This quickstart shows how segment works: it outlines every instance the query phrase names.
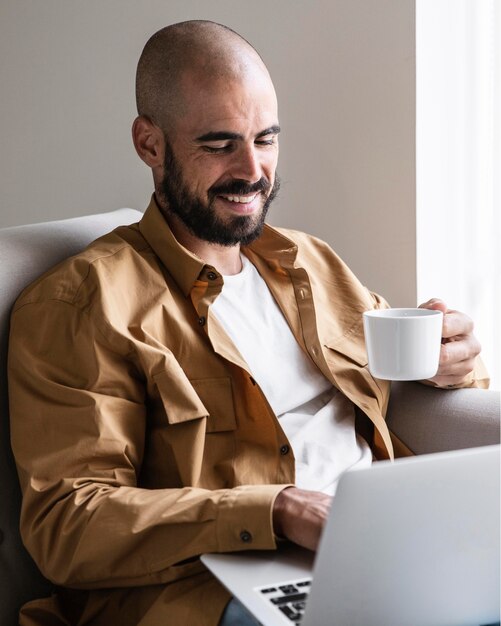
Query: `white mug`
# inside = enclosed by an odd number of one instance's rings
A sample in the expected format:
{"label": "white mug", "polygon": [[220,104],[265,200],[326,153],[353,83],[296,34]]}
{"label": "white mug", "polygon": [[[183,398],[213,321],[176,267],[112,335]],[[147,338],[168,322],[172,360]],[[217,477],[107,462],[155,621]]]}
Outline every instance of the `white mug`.
{"label": "white mug", "polygon": [[432,378],[437,372],[439,364],[443,315],[441,311],[417,308],[373,309],[363,313],[365,339],[368,356],[369,370],[375,378],[391,380],[420,380]]}

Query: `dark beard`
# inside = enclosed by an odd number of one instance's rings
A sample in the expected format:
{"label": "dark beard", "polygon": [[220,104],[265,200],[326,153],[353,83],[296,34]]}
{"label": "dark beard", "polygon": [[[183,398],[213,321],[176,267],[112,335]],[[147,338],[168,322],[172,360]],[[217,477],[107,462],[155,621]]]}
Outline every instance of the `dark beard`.
{"label": "dark beard", "polygon": [[[183,180],[182,172],[169,144],[166,139],[164,170],[163,177],[160,186],[160,192],[167,204],[165,210],[177,216],[193,235],[202,240],[212,243],[229,247],[237,244],[248,245],[261,235],[269,207],[279,191],[280,182],[276,175],[273,188],[268,180],[263,177],[255,183],[250,184],[242,180],[233,180],[226,184],[210,188],[208,192],[208,200],[206,204],[191,194]],[[218,217],[213,206],[217,196],[221,194],[238,195],[248,195],[255,192],[269,193],[258,218],[254,216],[236,216],[226,223]]]}

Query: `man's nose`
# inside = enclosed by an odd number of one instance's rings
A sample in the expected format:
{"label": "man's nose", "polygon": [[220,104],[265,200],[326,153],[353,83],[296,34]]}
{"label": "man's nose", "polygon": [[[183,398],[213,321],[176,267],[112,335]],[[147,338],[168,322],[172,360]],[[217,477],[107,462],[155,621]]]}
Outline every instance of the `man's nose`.
{"label": "man's nose", "polygon": [[258,152],[255,146],[247,146],[243,145],[234,156],[235,158],[231,172],[233,178],[245,180],[251,183],[254,183],[260,180],[262,176],[262,168]]}

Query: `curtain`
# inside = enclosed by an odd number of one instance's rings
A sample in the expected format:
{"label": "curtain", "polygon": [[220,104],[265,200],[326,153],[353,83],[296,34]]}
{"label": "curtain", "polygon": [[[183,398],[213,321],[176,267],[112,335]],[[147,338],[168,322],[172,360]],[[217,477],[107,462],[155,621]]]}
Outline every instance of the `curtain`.
{"label": "curtain", "polygon": [[500,194],[501,162],[501,106],[500,95],[501,23],[500,0],[416,0],[417,184],[417,275],[418,297],[420,303],[434,296],[443,298],[451,309],[462,310],[475,320],[476,334],[482,342],[484,360],[491,374],[491,388],[500,388],[501,259]]}

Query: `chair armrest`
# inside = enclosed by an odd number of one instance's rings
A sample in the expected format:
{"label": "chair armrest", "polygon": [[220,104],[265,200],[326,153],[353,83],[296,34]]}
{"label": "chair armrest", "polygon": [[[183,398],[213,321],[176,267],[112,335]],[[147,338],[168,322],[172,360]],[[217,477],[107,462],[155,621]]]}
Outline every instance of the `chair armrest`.
{"label": "chair armrest", "polygon": [[443,390],[413,382],[393,382],[387,414],[387,422],[391,431],[416,454],[420,454],[497,444],[500,440],[500,394],[496,391],[472,388],[451,390]]}

